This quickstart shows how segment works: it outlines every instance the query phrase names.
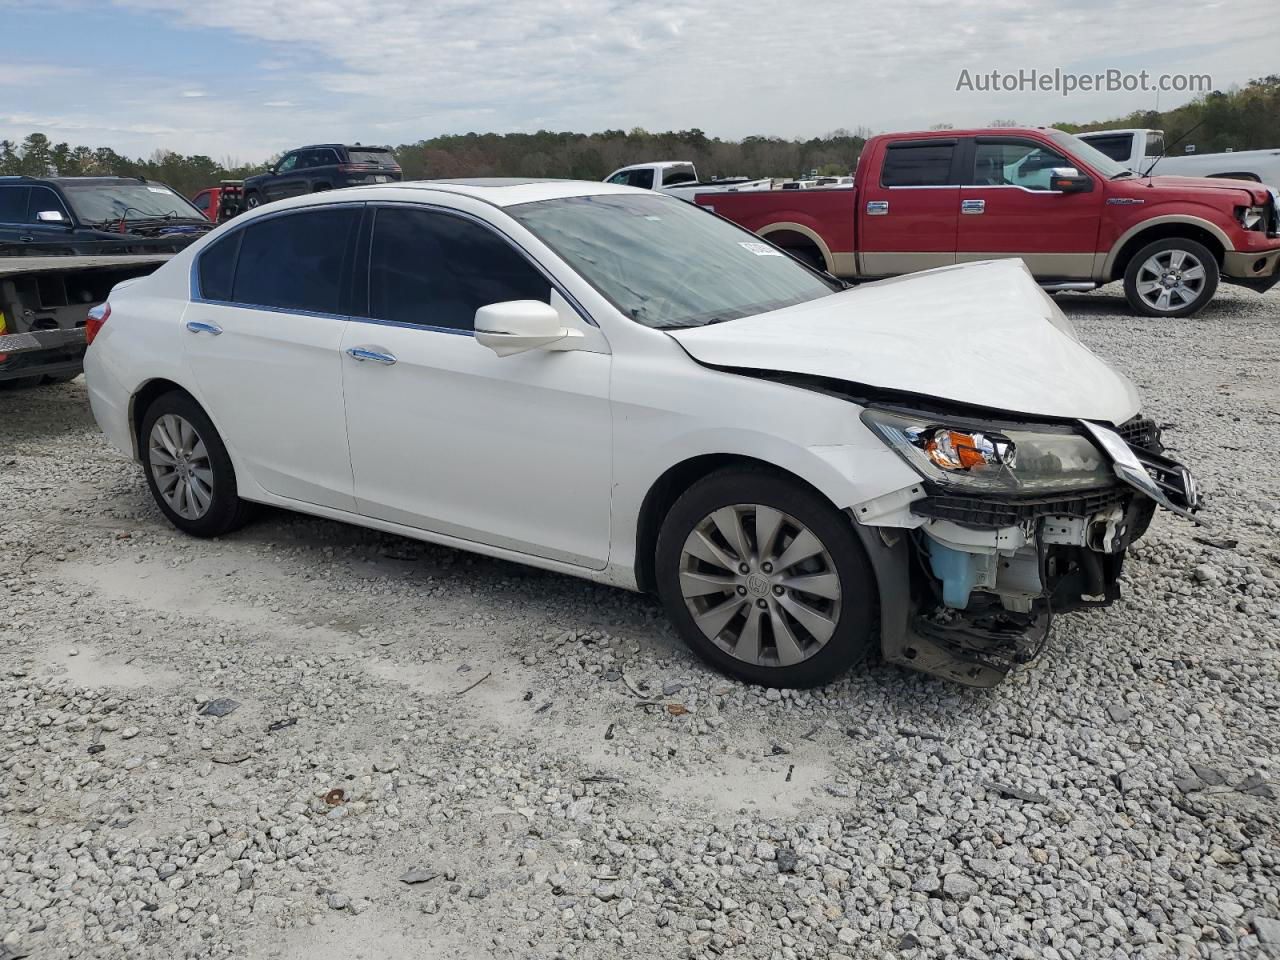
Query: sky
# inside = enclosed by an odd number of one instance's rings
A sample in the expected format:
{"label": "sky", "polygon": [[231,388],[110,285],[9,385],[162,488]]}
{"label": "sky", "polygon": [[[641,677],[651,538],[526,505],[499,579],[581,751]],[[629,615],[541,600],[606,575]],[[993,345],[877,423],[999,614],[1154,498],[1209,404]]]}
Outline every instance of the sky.
{"label": "sky", "polygon": [[[0,138],[18,139],[36,130],[54,139],[146,157],[159,148],[248,163],[311,142],[407,143],[446,133],[626,129],[702,129],[708,135],[734,139],[755,134],[800,138],[859,126],[878,132],[1012,120],[1028,125],[1102,119],[1156,106],[1156,93],[982,92],[956,89],[960,76],[1024,69],[1208,74],[1222,90],[1277,71],[1276,0],[835,0],[789,4],[775,0],[625,0],[217,0],[0,0]],[[1191,97],[1165,92],[1158,103],[1165,109]]]}

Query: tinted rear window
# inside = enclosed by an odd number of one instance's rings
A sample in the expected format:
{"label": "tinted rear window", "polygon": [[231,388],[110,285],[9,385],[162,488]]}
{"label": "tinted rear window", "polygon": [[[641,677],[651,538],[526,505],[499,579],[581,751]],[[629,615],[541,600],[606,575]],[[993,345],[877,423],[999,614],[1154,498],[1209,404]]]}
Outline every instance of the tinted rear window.
{"label": "tinted rear window", "polygon": [[378,150],[367,150],[349,149],[348,154],[351,163],[369,163],[387,167],[396,165],[395,157],[390,151]]}
{"label": "tinted rear window", "polygon": [[25,221],[27,208],[27,199],[29,192],[29,188],[25,186],[0,186],[0,222],[18,223]]}
{"label": "tinted rear window", "polygon": [[209,300],[231,301],[235,266],[243,231],[236,231],[210,245],[199,257],[199,286],[201,298]]}
{"label": "tinted rear window", "polygon": [[341,293],[342,281],[349,259],[346,255],[350,238],[359,220],[360,208],[352,204],[340,207],[295,213],[262,220],[244,228],[231,299],[238,303],[325,313],[342,313]]}
{"label": "tinted rear window", "polygon": [[951,171],[955,145],[951,143],[890,145],[886,151],[881,180],[882,186],[930,186],[945,185],[951,182]]}
{"label": "tinted rear window", "polygon": [[1091,137],[1085,141],[1092,147],[1113,160],[1123,161],[1129,158],[1131,150],[1131,137],[1127,134],[1117,136]]}

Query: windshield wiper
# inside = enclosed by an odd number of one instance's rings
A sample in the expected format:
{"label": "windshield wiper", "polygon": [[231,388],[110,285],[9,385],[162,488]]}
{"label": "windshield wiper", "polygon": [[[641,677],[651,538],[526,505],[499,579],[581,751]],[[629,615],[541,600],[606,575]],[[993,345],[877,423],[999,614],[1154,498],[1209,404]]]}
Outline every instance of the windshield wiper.
{"label": "windshield wiper", "polygon": [[1109,179],[1113,181],[1135,176],[1135,172],[1129,169],[1125,169],[1110,177]]}

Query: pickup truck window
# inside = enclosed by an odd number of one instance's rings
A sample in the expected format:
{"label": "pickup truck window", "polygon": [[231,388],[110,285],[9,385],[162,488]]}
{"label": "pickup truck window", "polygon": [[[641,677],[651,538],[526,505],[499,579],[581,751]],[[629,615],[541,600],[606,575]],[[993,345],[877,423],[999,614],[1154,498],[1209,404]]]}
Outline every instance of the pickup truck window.
{"label": "pickup truck window", "polygon": [[1088,144],[1111,159],[1118,161],[1125,161],[1129,158],[1131,149],[1131,135],[1126,133],[1121,135],[1091,137]]}
{"label": "pickup truck window", "polygon": [[887,148],[881,174],[881,185],[885,187],[928,186],[948,185],[951,181],[951,172],[956,143],[949,141],[890,144]]}
{"label": "pickup truck window", "polygon": [[508,207],[506,211],[551,248],[622,313],[642,325],[662,329],[693,327],[759,314],[826,296],[842,288],[837,281],[825,279],[758,237],[694,205],[662,195],[601,195],[540,201]]}
{"label": "pickup truck window", "polygon": [[697,181],[695,169],[692,165],[667,168],[663,174],[663,186],[669,186],[686,183],[693,183]]}
{"label": "pickup truck window", "polygon": [[976,185],[995,186],[1019,186],[1030,190],[1049,191],[1052,168],[1072,166],[1062,154],[1033,141],[981,139],[976,145],[972,183]]}
{"label": "pickup truck window", "polygon": [[1145,157],[1154,158],[1162,156],[1165,151],[1165,141],[1163,133],[1158,131],[1151,131],[1146,134]]}
{"label": "pickup truck window", "polygon": [[1070,134],[1060,131],[1053,131],[1049,136],[1058,146],[1062,147],[1067,156],[1084,161],[1103,177],[1110,179],[1133,175],[1127,166],[1114,160],[1090,144]]}

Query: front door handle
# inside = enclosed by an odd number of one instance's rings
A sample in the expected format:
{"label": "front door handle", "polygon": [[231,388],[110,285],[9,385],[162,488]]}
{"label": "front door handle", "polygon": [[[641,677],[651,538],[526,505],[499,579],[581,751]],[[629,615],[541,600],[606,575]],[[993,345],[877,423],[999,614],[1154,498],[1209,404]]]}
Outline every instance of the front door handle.
{"label": "front door handle", "polygon": [[393,355],[362,347],[352,347],[346,351],[348,355],[358,361],[372,361],[386,365],[392,365],[397,362],[397,358]]}
{"label": "front door handle", "polygon": [[961,214],[983,214],[985,211],[985,200],[981,199],[964,199],[961,204]]}
{"label": "front door handle", "polygon": [[868,201],[866,205],[866,215],[887,215],[889,212],[889,201]]}
{"label": "front door handle", "polygon": [[193,333],[208,333],[213,336],[219,335],[223,332],[221,327],[214,323],[199,321],[191,321],[186,323],[186,328]]}

